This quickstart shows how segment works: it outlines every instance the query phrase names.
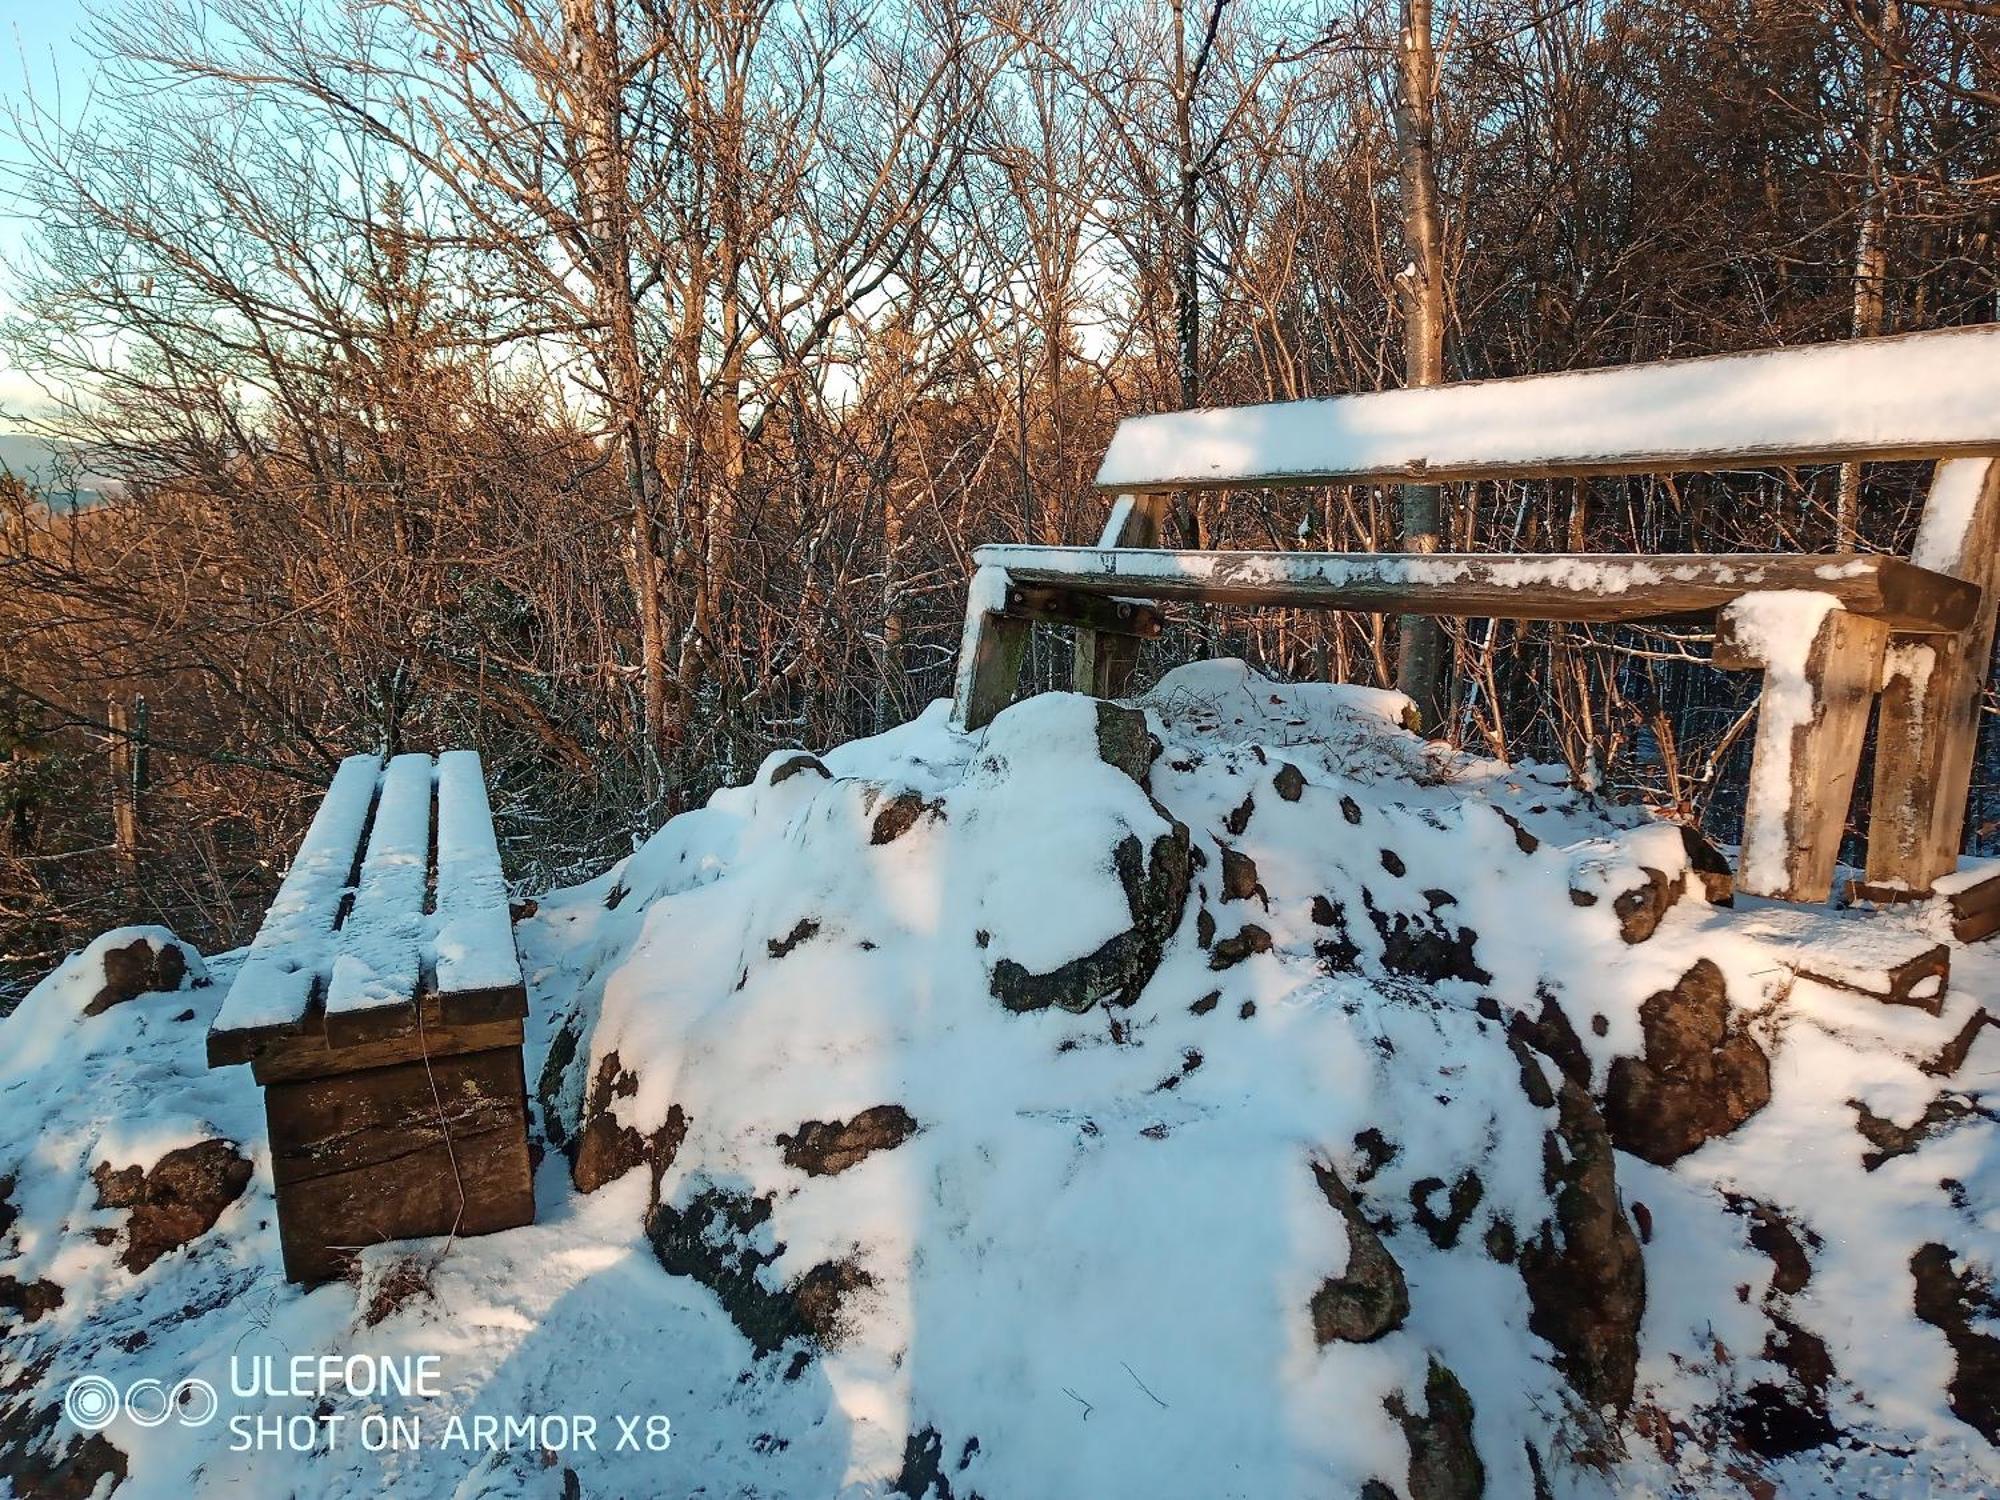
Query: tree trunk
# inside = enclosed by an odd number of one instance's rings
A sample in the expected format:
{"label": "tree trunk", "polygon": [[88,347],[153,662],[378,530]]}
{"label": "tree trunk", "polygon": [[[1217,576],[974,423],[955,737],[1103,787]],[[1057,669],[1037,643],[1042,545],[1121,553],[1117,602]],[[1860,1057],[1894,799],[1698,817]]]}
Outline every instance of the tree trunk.
{"label": "tree trunk", "polygon": [[[1435,55],[1432,46],[1432,0],[1404,0],[1399,46],[1400,75],[1395,118],[1402,182],[1404,235],[1412,260],[1396,278],[1404,316],[1407,386],[1435,386],[1443,381],[1444,302],[1442,240],[1434,142]],[[1433,617],[1405,615],[1400,622],[1396,685],[1416,703],[1425,731],[1439,734],[1447,728],[1448,690],[1446,644],[1441,624]],[[1441,492],[1437,485],[1404,485],[1401,490],[1401,543],[1405,551],[1427,553],[1440,550]]]}
{"label": "tree trunk", "polygon": [[665,624],[662,611],[656,525],[658,484],[637,329],[637,304],[631,277],[630,200],[619,66],[620,47],[615,10],[594,0],[564,0],[563,15],[576,77],[575,87],[584,154],[581,188],[592,251],[587,269],[603,342],[600,353],[610,411],[624,463],[630,510],[626,565],[640,627],[640,664],[649,798],[658,792],[656,769],[660,749],[674,737],[669,722]]}
{"label": "tree trunk", "polygon": [[[1881,45],[1863,35],[1864,65],[1867,71],[1864,140],[1864,187],[1855,243],[1851,332],[1856,337],[1872,337],[1885,332],[1885,295],[1886,257],[1885,235],[1887,159],[1892,147],[1901,84],[1890,52],[1901,32],[1900,0],[1881,0],[1878,6],[1864,7],[1864,14],[1873,9]],[[1859,534],[1861,463],[1849,462],[1841,466],[1836,508],[1836,548],[1853,551]]]}

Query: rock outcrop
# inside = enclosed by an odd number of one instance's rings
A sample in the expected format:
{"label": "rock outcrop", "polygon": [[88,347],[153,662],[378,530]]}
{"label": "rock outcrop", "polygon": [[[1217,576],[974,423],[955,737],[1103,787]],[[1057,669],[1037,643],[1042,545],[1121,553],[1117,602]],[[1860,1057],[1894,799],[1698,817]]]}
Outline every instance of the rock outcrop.
{"label": "rock outcrop", "polygon": [[168,1152],[148,1172],[135,1165],[117,1169],[101,1162],[92,1174],[97,1187],[97,1208],[128,1210],[120,1264],[133,1273],[142,1272],[160,1258],[210,1232],[226,1208],[240,1197],[251,1176],[251,1162],[230,1141],[209,1140]]}
{"label": "rock outcrop", "polygon": [[1642,1055],[1614,1061],[1606,1088],[1605,1113],[1615,1145],[1658,1165],[1668,1165],[1712,1139],[1733,1131],[1770,1100],[1770,1063],[1756,1041],[1732,1020],[1724,975],[1714,962],[1703,958],[1686,971],[1676,984],[1647,998],[1639,1008],[1645,1049]]}

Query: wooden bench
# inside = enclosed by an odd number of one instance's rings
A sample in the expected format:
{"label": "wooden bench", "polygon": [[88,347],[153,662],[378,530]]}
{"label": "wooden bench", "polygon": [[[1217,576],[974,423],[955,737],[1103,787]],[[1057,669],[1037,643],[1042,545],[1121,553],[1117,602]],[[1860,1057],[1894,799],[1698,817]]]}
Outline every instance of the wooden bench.
{"label": "wooden bench", "polygon": [[484,780],[476,753],[457,750],[440,755],[354,756],[343,761],[210,1029],[207,1054],[211,1068],[248,1062],[265,1095],[284,1266],[290,1280],[312,1282],[343,1274],[356,1248],[390,1239],[489,1232],[533,1221],[522,1048],[526,998]]}
{"label": "wooden bench", "polygon": [[[1829,895],[1870,710],[1881,701],[1865,893],[1919,895],[1956,868],[2000,574],[2000,326],[1979,327],[1746,354],[1128,419],[1117,429],[1095,483],[1116,498],[1097,547],[984,546],[976,550],[954,702],[955,722],[977,729],[1013,700],[1030,627],[1039,621],[1076,627],[1075,689],[1107,698],[1126,692],[1140,641],[1160,631],[1159,601],[1581,622],[1716,621],[1716,666],[1765,673],[1737,886],[1753,894],[1815,902]],[[1418,483],[1649,473],[1913,458],[1937,461],[1913,556],[1805,555],[1408,554],[1174,551],[1161,547],[1169,500],[1175,491],[1351,483]]]}

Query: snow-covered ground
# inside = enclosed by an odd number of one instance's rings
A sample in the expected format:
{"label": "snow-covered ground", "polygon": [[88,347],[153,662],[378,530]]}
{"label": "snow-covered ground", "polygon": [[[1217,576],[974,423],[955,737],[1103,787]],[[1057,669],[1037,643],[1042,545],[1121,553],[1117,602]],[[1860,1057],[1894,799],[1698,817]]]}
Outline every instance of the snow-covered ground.
{"label": "snow-covered ground", "polygon": [[[1713,906],[1679,830],[1595,802],[1554,770],[1453,757],[1402,730],[1403,699],[1353,688],[1276,686],[1225,661],[1173,672],[1135,713],[1066,694],[1029,700],[969,737],[949,729],[943,703],[905,727],[822,755],[782,754],[586,886],[545,894],[515,932],[532,994],[528,1070],[544,1137],[536,1225],[485,1238],[370,1248],[358,1281],[303,1291],[282,1282],[260,1101],[247,1070],[206,1071],[202,1039],[238,960],[191,958],[174,988],[99,1007],[106,955],[168,934],[121,931],[71,959],[0,1026],[0,1471],[19,1493],[154,1495],[1195,1497],[1987,1494],[1997,1486],[1996,1139],[1982,1096],[2000,1048],[1979,1014],[2000,985],[1997,956],[1958,946],[1938,1016],[1801,976],[1867,977],[1934,942],[1923,916]],[[212,1384],[220,1407],[83,1434],[61,1401],[78,1376]],[[435,1356],[435,1394],[382,1396],[345,1377],[296,1395],[290,1360]]]}

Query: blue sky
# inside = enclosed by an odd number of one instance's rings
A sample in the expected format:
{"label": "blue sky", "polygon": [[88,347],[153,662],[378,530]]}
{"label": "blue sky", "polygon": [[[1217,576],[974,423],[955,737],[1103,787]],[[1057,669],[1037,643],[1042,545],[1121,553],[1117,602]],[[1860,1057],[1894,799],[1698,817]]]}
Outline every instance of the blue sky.
{"label": "blue sky", "polygon": [[[44,102],[55,102],[58,88],[65,114],[72,112],[90,82],[90,62],[75,44],[73,36],[86,20],[84,0],[29,0],[26,4],[0,6],[0,106],[22,103],[30,91]],[[9,127],[0,119],[0,259],[13,259],[22,250],[24,222],[14,192],[11,170],[20,160]],[[0,357],[0,431],[9,427],[8,414],[32,402],[36,392]],[[4,279],[0,277],[0,308],[8,308]]]}

